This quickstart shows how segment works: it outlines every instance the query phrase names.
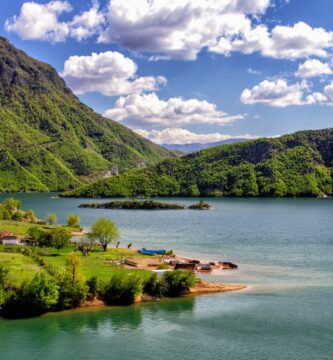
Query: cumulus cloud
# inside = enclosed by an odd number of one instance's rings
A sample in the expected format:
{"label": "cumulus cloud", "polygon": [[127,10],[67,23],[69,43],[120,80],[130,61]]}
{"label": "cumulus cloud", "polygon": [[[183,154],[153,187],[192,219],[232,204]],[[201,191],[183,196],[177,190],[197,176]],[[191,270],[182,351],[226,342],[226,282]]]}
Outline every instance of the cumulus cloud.
{"label": "cumulus cloud", "polygon": [[141,95],[137,94],[121,97],[116,101],[115,106],[104,113],[105,116],[133,127],[140,127],[169,126],[174,127],[189,124],[211,124],[224,125],[243,118],[243,115],[236,115],[232,116],[218,109],[216,105],[203,100],[192,99],[186,100],[179,97],[166,100],[162,100],[154,93]]}
{"label": "cumulus cloud", "polygon": [[105,23],[105,18],[104,13],[99,10],[100,6],[98,0],[92,0],[92,4],[90,9],[74,16],[71,21],[60,21],[59,17],[64,13],[72,12],[73,8],[67,0],[53,0],[45,4],[40,4],[32,1],[23,3],[19,15],[11,18],[6,21],[5,26],[6,31],[15,33],[25,40],[40,40],[49,41],[54,43],[64,41],[69,37],[75,38],[76,40],[80,41],[102,32],[102,28]]}
{"label": "cumulus cloud", "polygon": [[185,129],[179,128],[167,128],[160,131],[158,130],[153,130],[149,131],[142,129],[135,129],[134,131],[140,135],[158,144],[178,144],[203,143],[208,143],[226,140],[233,138],[240,138],[253,139],[257,137],[252,135],[244,134],[246,135],[233,136],[220,133],[198,134]]}
{"label": "cumulus cloud", "polygon": [[281,59],[291,59],[306,58],[310,56],[326,57],[333,46],[333,32],[329,32],[322,28],[314,28],[303,22],[299,22],[292,26],[286,26],[278,25],[273,28],[271,32],[265,25],[259,25],[253,28],[248,24],[236,38],[228,38],[222,37],[215,45],[210,46],[210,50],[217,53],[228,54],[233,51],[237,51],[247,53],[260,52],[263,56]]}
{"label": "cumulus cloud", "polygon": [[113,0],[109,2],[108,13],[109,25],[99,38],[99,42],[112,43],[118,43],[127,48],[138,52],[143,51],[160,54],[167,57],[193,60],[203,48],[212,46],[221,38],[232,38],[243,32],[243,29],[251,27],[251,21],[249,15],[263,14],[269,5],[270,1],[266,0],[239,1],[231,0],[218,1],[214,0],[172,0],[168,1],[158,0],[130,0],[126,1],[120,0]]}
{"label": "cumulus cloud", "polygon": [[328,105],[333,106],[333,80],[331,83],[324,87],[323,93],[317,92],[308,95],[307,100],[309,103],[314,104]]}
{"label": "cumulus cloud", "polygon": [[316,59],[310,59],[299,65],[298,69],[295,74],[296,76],[304,78],[316,77],[324,75],[329,75],[333,73],[331,68],[329,64],[325,63],[322,62]]}
{"label": "cumulus cloud", "polygon": [[59,42],[64,41],[69,34],[69,25],[65,22],[61,22],[57,19],[63,12],[71,12],[72,8],[68,1],[53,0],[46,4],[40,4],[33,2],[27,2],[22,5],[19,17],[15,16],[5,22],[5,27],[6,31],[15,33],[23,39],[26,40],[34,40],[38,39],[53,42]]}
{"label": "cumulus cloud", "polygon": [[157,89],[159,85],[164,85],[167,80],[163,77],[140,77],[136,76],[137,68],[136,62],[118,52],[107,51],[109,52],[93,53],[88,56],[72,56],[64,62],[64,69],[61,75],[75,93],[80,94],[90,92],[98,92],[107,96],[111,96],[126,95],[136,93],[141,93],[145,91],[153,91]]}
{"label": "cumulus cloud", "polygon": [[102,27],[105,23],[105,18],[104,13],[99,10],[100,6],[98,0],[93,0],[92,5],[90,9],[79,14],[74,16],[72,20],[69,24],[70,30],[70,36],[74,38],[79,41],[81,41],[92,36],[101,32],[102,31]]}
{"label": "cumulus cloud", "polygon": [[302,21],[290,26],[278,25],[270,29],[266,24],[260,23],[260,16],[265,13],[268,7],[274,5],[273,0],[253,0],[249,1],[233,0],[167,0],[109,0],[106,8],[100,9],[98,0],[92,0],[92,5],[90,9],[74,16],[72,20],[65,22],[58,20],[63,12],[70,11],[71,7],[67,0],[53,0],[45,4],[39,4],[35,2],[27,2],[22,5],[21,12],[6,22],[6,29],[16,33],[24,39],[40,39],[54,42],[62,41],[69,36],[79,41],[98,34],[98,41],[104,43],[115,43],[132,51],[152,53],[151,60],[170,59],[194,60],[203,49],[216,53],[227,55],[233,52],[249,53],[258,52],[264,56],[282,59],[292,59],[307,58],[311,56],[327,57],[333,46],[333,32],[320,28],[313,28]]}
{"label": "cumulus cloud", "polygon": [[264,104],[269,105],[275,107],[286,107],[292,105],[300,105],[309,104],[308,100],[304,100],[304,93],[309,87],[308,83],[304,82],[289,85],[286,80],[278,79],[279,80],[273,81],[264,80],[260,84],[255,86],[251,89],[246,89],[242,92],[241,97],[241,101],[245,104]]}

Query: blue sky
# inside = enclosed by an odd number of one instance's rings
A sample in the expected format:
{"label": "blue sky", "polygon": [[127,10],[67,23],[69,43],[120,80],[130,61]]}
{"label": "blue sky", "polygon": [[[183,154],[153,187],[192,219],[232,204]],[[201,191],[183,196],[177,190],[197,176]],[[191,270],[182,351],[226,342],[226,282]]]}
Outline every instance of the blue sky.
{"label": "blue sky", "polygon": [[30,55],[54,66],[72,89],[83,101],[97,111],[130,127],[142,135],[158,143],[212,142],[238,136],[247,137],[280,135],[302,129],[315,129],[333,126],[333,24],[332,20],[333,2],[328,0],[307,1],[301,0],[116,0],[37,0],[28,2],[13,0],[3,4],[0,15],[0,34]]}

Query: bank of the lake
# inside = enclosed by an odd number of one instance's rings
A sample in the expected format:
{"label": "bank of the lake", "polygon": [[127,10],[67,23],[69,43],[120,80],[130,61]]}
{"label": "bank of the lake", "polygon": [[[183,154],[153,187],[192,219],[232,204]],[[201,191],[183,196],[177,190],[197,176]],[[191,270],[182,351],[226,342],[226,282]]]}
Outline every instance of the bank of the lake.
{"label": "bank of the lake", "polygon": [[[217,260],[222,259],[233,261],[239,265],[237,272],[217,271],[210,275],[201,275],[205,280],[226,283],[242,283],[251,285],[246,289],[238,292],[160,301],[156,303],[144,303],[122,308],[92,309],[46,315],[41,318],[10,321],[0,319],[0,337],[1,359],[35,359],[47,355],[47,359],[108,359],[113,357],[119,359],[154,359],[159,356],[165,359],[192,359],[198,356],[215,359],[219,358],[240,360],[254,358],[261,360],[273,359],[314,360],[331,359],[333,352],[333,315],[331,309],[331,300],[333,296],[333,272],[332,225],[333,199],[209,199],[215,211],[178,211],[156,212],[123,210],[77,209],[84,199],[53,199],[50,194],[12,194],[22,200],[26,208],[33,208],[42,219],[51,210],[59,214],[59,222],[64,222],[69,213],[77,212],[81,218],[83,226],[89,226],[97,217],[106,216],[116,221],[122,231],[121,244],[133,243],[136,248],[172,248],[178,254],[197,256],[201,259]],[[165,199],[170,202],[193,203],[198,199]],[[93,200],[103,202],[110,199]]]}

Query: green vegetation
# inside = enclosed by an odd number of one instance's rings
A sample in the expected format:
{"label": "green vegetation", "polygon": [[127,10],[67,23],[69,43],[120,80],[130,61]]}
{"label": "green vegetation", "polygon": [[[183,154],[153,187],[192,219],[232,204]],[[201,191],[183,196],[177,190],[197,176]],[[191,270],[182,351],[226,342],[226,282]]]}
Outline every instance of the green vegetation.
{"label": "green vegetation", "polygon": [[67,218],[67,224],[69,227],[80,228],[80,222],[81,220],[79,216],[75,214],[69,214]]}
{"label": "green vegetation", "polygon": [[266,138],[240,143],[220,146],[204,150],[176,159],[167,159],[155,165],[151,165],[144,169],[137,169],[112,178],[99,180],[92,184],[86,185],[74,190],[66,192],[62,196],[75,197],[91,197],[104,196],[108,197],[159,196],[249,196],[277,196],[282,197],[311,196],[323,196],[332,194],[333,172],[333,129],[312,131],[304,131],[276,138]]}
{"label": "green vegetation", "polygon": [[97,222],[90,227],[90,231],[88,237],[93,240],[97,240],[101,245],[105,253],[106,249],[107,251],[107,246],[112,243],[116,242],[119,238],[120,235],[117,227],[115,223],[110,220],[106,218],[100,218],[95,221]]}
{"label": "green vegetation", "polygon": [[[40,220],[36,219],[35,223],[10,220],[20,228],[24,225],[30,226],[24,232],[28,236],[25,240],[29,245],[22,246],[0,245],[0,316],[12,318],[36,316],[49,311],[53,311],[76,308],[86,301],[92,301],[98,299],[109,305],[118,304],[124,305],[134,303],[144,292],[153,297],[172,296],[180,296],[188,292],[195,281],[195,275],[179,271],[168,272],[159,279],[148,270],[134,269],[128,270],[123,265],[132,257],[147,257],[134,251],[126,249],[114,248],[107,246],[118,241],[119,231],[116,224],[107,218],[100,218],[91,226],[89,235],[78,242],[70,242],[71,236],[65,227],[52,225],[38,224]],[[0,206],[7,211],[11,219],[15,213],[21,214],[23,220],[29,211],[21,210],[21,204],[14,199],[6,199]],[[79,225],[79,218],[75,215],[71,215],[68,220],[69,225]],[[168,267],[165,263],[160,268]],[[48,216],[49,220],[55,216]]]}
{"label": "green vegetation", "polygon": [[153,297],[176,297],[186,294],[195,283],[196,279],[193,273],[179,270],[167,272],[160,277],[146,270],[127,270],[115,261],[123,257],[142,256],[130,250],[114,248],[105,251],[95,248],[90,257],[86,257],[79,252],[75,251],[77,245],[73,244],[61,250],[58,256],[46,255],[40,247],[0,246],[0,315],[7,318],[34,316],[50,311],[70,309],[80,306],[84,301],[91,301],[97,298],[109,305],[126,305],[135,302],[144,293]]}
{"label": "green vegetation", "polygon": [[105,203],[97,203],[83,204],[78,207],[85,208],[93,208],[116,209],[124,209],[139,210],[137,209],[146,210],[174,210],[185,209],[186,207],[180,204],[163,202],[148,200],[138,201],[140,200],[127,200],[123,201],[113,201]]}
{"label": "green vegetation", "polygon": [[160,147],[141,137],[117,122],[104,118],[79,101],[52,67],[31,58],[21,51],[16,49],[5,39],[0,36],[0,192],[29,191],[44,191],[67,190],[105,174],[111,169],[117,167],[120,172],[137,166],[144,161],[153,163],[169,156],[174,156],[173,152]]}
{"label": "green vegetation", "polygon": [[99,209],[97,208],[110,209],[119,209],[142,210],[182,210],[186,209],[197,210],[204,210],[212,208],[207,202],[200,201],[200,202],[187,206],[181,204],[165,202],[156,201],[150,200],[135,200],[113,201],[105,203],[86,203],[79,206],[81,208],[94,208]]}

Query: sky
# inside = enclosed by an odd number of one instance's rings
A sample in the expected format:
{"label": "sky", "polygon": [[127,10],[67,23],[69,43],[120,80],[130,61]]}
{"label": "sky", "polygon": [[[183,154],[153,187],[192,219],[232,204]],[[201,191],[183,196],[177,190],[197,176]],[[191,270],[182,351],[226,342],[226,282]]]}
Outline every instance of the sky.
{"label": "sky", "polygon": [[333,126],[333,2],[329,0],[101,0],[38,0],[31,1],[0,0],[0,34],[31,56],[52,65],[81,100],[98,112],[129,127],[141,135],[159,144],[209,143],[236,137],[255,138],[261,136],[276,136],[304,129],[319,129]]}

